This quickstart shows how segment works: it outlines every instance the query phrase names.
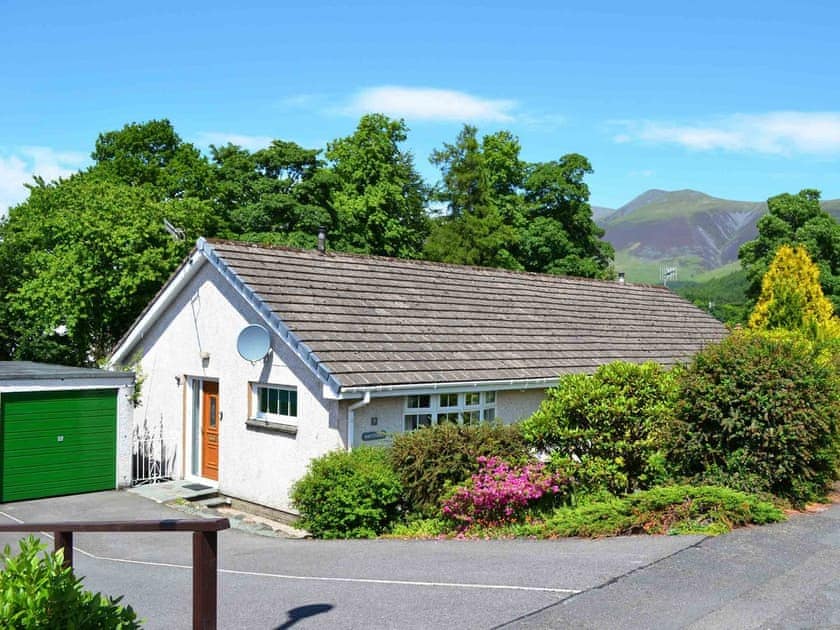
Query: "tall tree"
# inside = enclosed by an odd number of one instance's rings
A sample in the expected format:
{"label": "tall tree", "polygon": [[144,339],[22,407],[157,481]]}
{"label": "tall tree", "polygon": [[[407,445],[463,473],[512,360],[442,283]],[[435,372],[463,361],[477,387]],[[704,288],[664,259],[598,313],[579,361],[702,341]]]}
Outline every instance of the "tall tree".
{"label": "tall tree", "polygon": [[[103,359],[200,235],[215,232],[215,214],[210,203],[194,199],[157,200],[153,190],[145,186],[130,186],[94,169],[54,183],[36,182],[27,201],[11,209],[8,216],[0,225],[0,259],[6,263],[0,271],[0,303],[4,304],[0,329],[0,356],[81,365]],[[164,217],[185,231],[186,239],[176,242],[163,226]]]}
{"label": "tall tree", "polygon": [[591,163],[583,156],[578,154],[568,154],[555,161],[533,164],[524,185],[525,191],[527,224],[522,231],[520,243],[520,260],[526,270],[589,277],[610,277],[614,251],[611,245],[602,239],[605,231],[594,223],[589,202],[589,188],[583,180],[585,175],[592,173]]}
{"label": "tall tree", "polygon": [[202,199],[212,198],[214,177],[210,164],[194,145],[185,142],[179,137],[169,120],[163,119],[139,123],[126,124],[122,129],[105,132],[99,135],[91,156],[96,163],[96,170],[129,185],[149,187],[156,198],[163,199],[192,197]]}
{"label": "tall tree", "polygon": [[519,159],[519,143],[510,133],[504,132],[478,140],[476,127],[465,124],[454,144],[445,144],[443,148],[432,153],[430,161],[441,170],[442,180],[435,191],[435,199],[446,204],[446,213],[436,221],[425,248],[426,255],[430,258],[446,262],[517,269],[521,268],[513,253],[518,239],[517,227],[521,222],[519,190],[525,167]]}
{"label": "tall tree", "polygon": [[326,154],[337,180],[332,200],[337,222],[330,239],[334,247],[357,252],[411,258],[419,256],[428,231],[428,218],[425,212],[426,190],[421,178],[415,168],[411,153],[401,148],[407,137],[408,129],[404,121],[391,119],[381,114],[367,114],[361,118],[353,134],[329,143]]}
{"label": "tall tree", "polygon": [[528,164],[520,159],[520,143],[508,130],[486,135],[479,141],[476,127],[465,125],[454,144],[446,144],[431,155],[431,162],[441,169],[442,179],[437,189],[437,199],[446,203],[446,215],[437,221],[426,247],[428,257],[445,261],[592,277],[608,277],[614,249],[600,238],[605,234],[592,220],[588,186],[582,181],[592,170],[590,163],[582,155],[570,154],[552,162]]}
{"label": "tall tree", "polygon": [[806,189],[795,195],[786,193],[768,199],[768,213],[758,221],[758,238],[743,244],[739,252],[739,257],[749,279],[748,297],[756,301],[761,291],[762,280],[780,245],[803,246],[818,267],[823,292],[833,303],[835,310],[840,309],[840,224],[819,206],[820,194],[818,190]]}
{"label": "tall tree", "polygon": [[231,144],[220,147],[210,147],[216,168],[217,202],[228,223],[230,235],[246,240],[310,247],[316,243],[318,226],[333,227],[336,221],[329,202],[337,179],[319,158],[320,150],[306,149],[292,142],[274,140],[269,147],[253,152]]}

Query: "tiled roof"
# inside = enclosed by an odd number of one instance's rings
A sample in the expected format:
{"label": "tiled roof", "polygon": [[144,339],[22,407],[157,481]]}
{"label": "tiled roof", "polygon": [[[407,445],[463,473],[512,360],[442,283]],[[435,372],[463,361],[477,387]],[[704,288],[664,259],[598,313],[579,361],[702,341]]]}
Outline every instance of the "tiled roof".
{"label": "tiled roof", "polygon": [[636,362],[651,360],[669,365],[686,360],[706,344],[724,337],[727,332],[721,323],[665,288],[379,257],[267,247],[222,241],[208,241],[215,253],[312,351],[342,387],[552,378],[570,372],[591,372],[599,365],[618,359]]}

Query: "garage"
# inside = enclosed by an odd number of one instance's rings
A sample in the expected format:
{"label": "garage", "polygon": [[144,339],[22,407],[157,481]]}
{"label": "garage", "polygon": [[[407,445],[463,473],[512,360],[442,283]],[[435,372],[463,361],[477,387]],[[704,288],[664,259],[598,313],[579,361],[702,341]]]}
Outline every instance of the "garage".
{"label": "garage", "polygon": [[23,362],[0,362],[0,502],[4,502],[114,489],[130,483],[130,451],[131,399],[135,379],[131,373]]}

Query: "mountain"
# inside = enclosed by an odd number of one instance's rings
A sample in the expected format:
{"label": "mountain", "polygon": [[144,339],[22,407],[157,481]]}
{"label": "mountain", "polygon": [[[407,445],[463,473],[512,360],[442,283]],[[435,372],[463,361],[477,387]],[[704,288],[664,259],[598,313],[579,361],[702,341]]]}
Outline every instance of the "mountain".
{"label": "mountain", "polygon": [[[743,243],[756,237],[758,219],[768,211],[766,202],[735,201],[713,197],[702,192],[691,190],[668,191],[655,189],[646,191],[610,214],[594,213],[595,221],[606,230],[605,239],[616,249],[616,271],[625,271],[628,281],[660,283],[662,270],[665,266],[677,268],[679,280],[700,280],[725,274],[738,268],[738,250]],[[827,200],[821,205],[836,217],[840,217],[840,200]]]}

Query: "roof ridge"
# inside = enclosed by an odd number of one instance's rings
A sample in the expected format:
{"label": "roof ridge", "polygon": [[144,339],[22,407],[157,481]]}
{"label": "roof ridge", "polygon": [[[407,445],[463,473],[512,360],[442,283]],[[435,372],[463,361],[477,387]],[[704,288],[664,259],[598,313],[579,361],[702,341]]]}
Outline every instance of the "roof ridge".
{"label": "roof ridge", "polygon": [[[486,272],[522,277],[548,278],[579,283],[588,283],[600,285],[615,286],[621,284],[616,280],[612,280],[521,270],[517,270],[495,267],[442,262],[423,259],[415,259],[333,250],[321,253],[317,250],[298,248],[287,246],[227,239],[207,238],[206,242],[212,246],[219,245],[227,245],[252,249],[266,250],[272,252],[287,252],[293,254],[301,254],[313,259],[320,257],[345,258],[362,262],[367,261],[378,261],[403,264],[411,266],[437,268],[455,271],[471,271]],[[644,283],[627,282],[622,286],[662,290],[674,293],[665,286]]]}

